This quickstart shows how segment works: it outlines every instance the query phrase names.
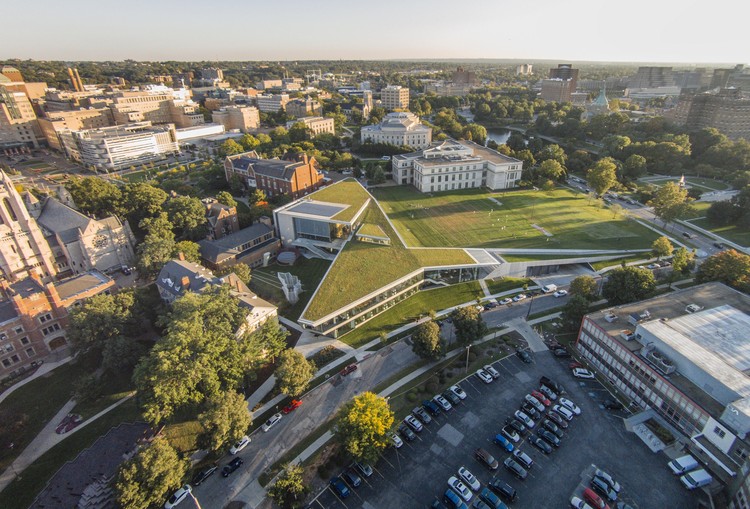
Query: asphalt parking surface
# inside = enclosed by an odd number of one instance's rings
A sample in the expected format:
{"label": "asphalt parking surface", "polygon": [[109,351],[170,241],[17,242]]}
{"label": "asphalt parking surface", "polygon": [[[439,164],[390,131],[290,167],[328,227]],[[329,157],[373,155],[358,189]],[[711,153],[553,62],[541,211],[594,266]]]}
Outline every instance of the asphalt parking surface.
{"label": "asphalt parking surface", "polygon": [[[441,414],[417,436],[417,440],[405,443],[401,449],[388,448],[374,467],[375,472],[345,499],[340,499],[331,488],[324,489],[309,507],[355,509],[429,507],[435,499],[441,501],[449,479],[462,466],[468,468],[484,486],[493,476],[503,480],[518,490],[518,500],[509,505],[516,508],[570,507],[569,501],[572,496],[579,496],[588,485],[594,468],[598,467],[610,473],[623,487],[619,498],[638,509],[695,507],[698,497],[687,491],[665,466],[668,460],[663,454],[654,455],[634,434],[625,431],[621,420],[627,411],[610,412],[600,405],[611,396],[598,382],[575,380],[566,368],[570,359],[555,359],[549,351],[534,354],[534,364],[524,364],[513,355],[493,364],[502,377],[490,384],[484,384],[473,376],[460,383],[469,397],[448,414]],[[491,441],[508,416],[518,409],[524,395],[537,388],[543,374],[564,385],[568,397],[581,408],[582,414],[573,418],[559,448],[547,456],[526,442],[517,444],[535,461],[526,480],[519,481],[503,468],[502,461],[509,455]],[[487,449],[502,465],[492,473],[474,458],[473,452],[478,446]]]}

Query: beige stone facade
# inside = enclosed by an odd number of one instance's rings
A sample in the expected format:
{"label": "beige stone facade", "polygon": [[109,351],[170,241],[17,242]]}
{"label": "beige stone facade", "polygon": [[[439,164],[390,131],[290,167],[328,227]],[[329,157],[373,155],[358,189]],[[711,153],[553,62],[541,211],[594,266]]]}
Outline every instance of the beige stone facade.
{"label": "beige stone facade", "polygon": [[313,137],[323,133],[335,134],[335,124],[333,118],[315,117],[303,117],[286,123],[287,129],[288,129],[297,123],[304,123]]}
{"label": "beige stone facade", "polygon": [[322,105],[316,100],[308,97],[305,99],[296,99],[289,101],[286,105],[286,112],[290,115],[296,118],[311,116],[322,116]]}
{"label": "beige stone facade", "polygon": [[97,109],[85,109],[69,111],[50,112],[47,118],[39,118],[38,120],[41,131],[49,146],[54,149],[62,151],[63,147],[59,137],[59,133],[68,130],[75,131],[87,129],[93,129],[115,125],[112,111],[108,108],[99,108]]}
{"label": "beige stone facade", "polygon": [[0,145],[24,145],[38,147],[42,134],[38,124],[36,114],[30,101],[24,92],[15,91],[0,83]]}
{"label": "beige stone facade", "polygon": [[227,131],[235,129],[245,132],[256,129],[260,126],[260,120],[259,111],[256,107],[250,106],[227,106],[213,112],[212,115],[213,121],[223,125]]}
{"label": "beige stone facade", "polygon": [[409,105],[409,88],[398,86],[387,86],[381,90],[381,101],[384,108],[388,110],[395,110],[399,109],[404,110],[408,109]]}

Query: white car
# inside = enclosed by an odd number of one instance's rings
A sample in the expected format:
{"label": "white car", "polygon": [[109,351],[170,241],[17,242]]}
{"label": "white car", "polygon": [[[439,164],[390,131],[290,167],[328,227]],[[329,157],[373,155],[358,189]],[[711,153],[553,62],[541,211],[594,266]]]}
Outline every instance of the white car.
{"label": "white car", "polygon": [[568,399],[563,397],[559,398],[559,403],[567,408],[576,415],[580,415],[581,414],[581,410],[575,403]]}
{"label": "white car", "polygon": [[553,296],[556,298],[558,298],[566,296],[568,293],[568,291],[566,290],[559,290],[555,292],[554,291]]}
{"label": "white car", "polygon": [[492,383],[493,379],[491,375],[484,370],[480,369],[476,371],[475,375],[482,381],[487,384],[488,384]]}
{"label": "white car", "polygon": [[528,297],[524,294],[519,294],[512,298],[513,302],[518,302],[523,300],[527,298]]}
{"label": "white car", "polygon": [[535,424],[533,420],[525,413],[523,411],[517,410],[514,414],[517,419],[519,420],[529,428],[533,428]]}
{"label": "white car", "polygon": [[230,454],[234,455],[241,451],[243,449],[249,444],[251,440],[248,436],[243,436],[240,440],[233,445],[229,450]]}
{"label": "white car", "polygon": [[554,401],[557,399],[557,395],[553,390],[548,387],[544,385],[542,385],[539,390],[551,400]]}
{"label": "white car", "polygon": [[522,465],[525,469],[530,469],[533,464],[533,460],[526,453],[521,450],[517,448],[512,453],[516,461]]}
{"label": "white car", "polygon": [[541,413],[545,412],[545,407],[538,399],[533,396],[529,394],[527,394],[524,398],[526,402],[530,403],[537,410]]}
{"label": "white car", "polygon": [[481,485],[477,478],[468,470],[463,466],[459,468],[458,473],[463,482],[474,491],[480,491]]}
{"label": "white car", "polygon": [[433,401],[444,411],[449,411],[453,408],[450,402],[447,401],[444,397],[440,395],[437,395],[433,397]]}
{"label": "white car", "polygon": [[262,428],[263,432],[267,432],[275,425],[280,421],[282,417],[282,413],[278,413],[276,414],[275,414],[265,422],[262,426]]}
{"label": "white car", "polygon": [[404,421],[413,431],[417,432],[421,432],[423,428],[423,427],[422,423],[413,416],[409,415],[405,417]]}
{"label": "white car", "polygon": [[574,368],[573,371],[573,376],[577,378],[586,379],[593,379],[595,378],[594,374],[590,371],[586,369],[582,368]]}
{"label": "white car", "polygon": [[575,496],[571,498],[570,502],[571,506],[575,509],[593,509],[592,507],[581,499]]}
{"label": "white car", "polygon": [[510,298],[504,298],[498,302],[501,305],[505,305],[509,304],[514,301]]}
{"label": "white car", "polygon": [[566,420],[571,421],[573,417],[573,413],[566,407],[559,405],[554,405],[553,410],[565,418]]}
{"label": "white car", "polygon": [[164,505],[164,509],[170,509],[178,505],[190,495],[192,491],[192,487],[188,484],[186,484],[176,491],[168,500]]}
{"label": "white car", "polygon": [[454,476],[451,476],[448,481],[448,485],[460,496],[467,502],[471,500],[473,493],[458,479]]}
{"label": "white car", "polygon": [[490,365],[484,365],[482,369],[492,376],[493,379],[497,379],[500,378],[500,374],[495,368]]}
{"label": "white car", "polygon": [[602,478],[609,486],[613,490],[618,494],[621,490],[621,486],[618,482],[613,479],[611,475],[604,471],[599,469],[596,469],[594,476]]}
{"label": "white car", "polygon": [[389,438],[394,447],[397,449],[401,448],[403,445],[403,441],[399,436],[392,432],[389,432],[388,435]]}
{"label": "white car", "polygon": [[450,387],[448,389],[462,400],[466,399],[468,397],[467,396],[464,390],[457,384]]}

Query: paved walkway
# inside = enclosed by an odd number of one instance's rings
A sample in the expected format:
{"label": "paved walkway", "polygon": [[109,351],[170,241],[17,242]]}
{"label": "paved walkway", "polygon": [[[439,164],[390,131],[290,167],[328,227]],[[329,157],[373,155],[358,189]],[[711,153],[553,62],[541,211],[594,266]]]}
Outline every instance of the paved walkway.
{"label": "paved walkway", "polygon": [[530,350],[535,353],[538,352],[547,351],[548,349],[542,338],[531,326],[524,318],[516,318],[508,322],[509,327],[514,329],[522,335],[529,345]]}
{"label": "paved walkway", "polygon": [[67,363],[72,360],[72,356],[69,356],[57,361],[46,362],[41,365],[34,374],[22,380],[0,393],[0,402],[1,402],[17,389],[34,380],[46,374],[59,366]]}

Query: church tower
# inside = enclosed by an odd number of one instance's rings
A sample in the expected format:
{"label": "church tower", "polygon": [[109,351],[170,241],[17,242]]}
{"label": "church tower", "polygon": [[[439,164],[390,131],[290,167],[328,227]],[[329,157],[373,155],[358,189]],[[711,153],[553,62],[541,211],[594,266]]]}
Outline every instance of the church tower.
{"label": "church tower", "polygon": [[32,274],[37,274],[44,282],[52,280],[57,273],[54,256],[41,230],[36,222],[30,215],[20,195],[16,190],[14,184],[4,172],[0,170],[0,271],[5,279],[11,281],[22,279]]}

